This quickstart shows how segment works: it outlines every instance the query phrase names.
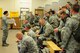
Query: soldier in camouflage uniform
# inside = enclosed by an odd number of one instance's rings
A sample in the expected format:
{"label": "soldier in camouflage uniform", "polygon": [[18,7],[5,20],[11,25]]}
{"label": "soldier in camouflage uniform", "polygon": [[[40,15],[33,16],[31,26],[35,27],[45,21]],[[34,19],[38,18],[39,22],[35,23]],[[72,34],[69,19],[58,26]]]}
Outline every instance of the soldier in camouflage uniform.
{"label": "soldier in camouflage uniform", "polygon": [[3,28],[3,33],[2,42],[2,46],[6,46],[10,45],[6,43],[6,42],[8,35],[8,22],[7,21],[8,11],[6,11],[2,14],[4,14],[4,17],[2,19],[2,28],[3,26],[2,30]]}
{"label": "soldier in camouflage uniform", "polygon": [[27,33],[27,35],[31,37],[37,42],[37,40],[36,33],[31,29],[31,25],[29,24],[27,24],[26,29],[25,29]]}
{"label": "soldier in camouflage uniform", "polygon": [[40,18],[38,14],[35,14],[34,23],[35,26],[38,26],[39,24],[39,18]]}
{"label": "soldier in camouflage uniform", "polygon": [[60,23],[59,27],[54,29],[55,34],[56,32],[56,37],[58,43],[60,41],[61,43],[61,39],[60,34],[62,29],[65,25],[68,19],[69,19],[67,13],[65,11],[61,11],[63,12],[60,12],[61,16]]}
{"label": "soldier in camouflage uniform", "polygon": [[[79,50],[80,52],[80,43],[76,42],[76,41],[73,36],[72,33],[72,31],[75,31],[78,27],[78,25],[80,21],[79,9],[79,5],[75,4],[74,6],[73,4],[73,7],[71,11],[72,17],[66,22],[65,26],[62,30],[61,33],[62,39],[62,43],[61,47],[62,47],[64,51],[65,48],[66,52],[67,53],[80,53]],[[71,35],[71,37],[69,41],[68,40]],[[67,43],[68,41],[68,45]]]}
{"label": "soldier in camouflage uniform", "polygon": [[[59,26],[59,17],[58,17],[56,13],[55,15],[55,11],[50,11],[50,15],[49,22],[50,24],[53,28],[53,30]],[[55,36],[53,37],[57,40],[56,34],[53,32]]]}
{"label": "soldier in camouflage uniform", "polygon": [[26,26],[30,23],[26,20],[23,21],[22,29],[22,33],[25,34],[26,30],[25,31]]}
{"label": "soldier in camouflage uniform", "polygon": [[49,22],[50,14],[50,12],[46,12],[45,17],[44,15],[44,19],[48,22]]}
{"label": "soldier in camouflage uniform", "polygon": [[24,29],[28,23],[28,21],[26,20],[23,21],[22,29]]}
{"label": "soldier in camouflage uniform", "polygon": [[34,14],[33,16],[32,12],[30,12],[28,18],[28,20],[30,24],[34,24]]}
{"label": "soldier in camouflage uniform", "polygon": [[55,11],[51,11],[50,13],[51,15],[49,19],[49,22],[53,28],[54,28],[58,27],[59,23],[58,17],[56,13],[55,15]]}
{"label": "soldier in camouflage uniform", "polygon": [[40,18],[39,22],[42,27],[42,29],[41,27],[42,33],[40,33],[39,41],[39,45],[40,43],[42,46],[43,42],[42,44],[43,40],[52,39],[53,41],[54,37],[53,27],[46,21],[45,20],[44,18]]}
{"label": "soldier in camouflage uniform", "polygon": [[39,53],[39,51],[36,43],[33,38],[27,35],[24,35],[20,32],[18,32],[16,37],[18,38],[20,42],[19,43],[19,53]]}

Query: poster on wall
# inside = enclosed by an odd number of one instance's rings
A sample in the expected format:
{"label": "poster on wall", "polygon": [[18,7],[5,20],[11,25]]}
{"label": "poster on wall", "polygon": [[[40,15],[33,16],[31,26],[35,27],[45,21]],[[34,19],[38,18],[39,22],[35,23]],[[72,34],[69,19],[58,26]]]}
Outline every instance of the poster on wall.
{"label": "poster on wall", "polygon": [[0,8],[0,19],[2,16],[2,8]]}
{"label": "poster on wall", "polygon": [[10,14],[10,18],[14,18],[19,17],[19,12],[17,12],[11,11]]}

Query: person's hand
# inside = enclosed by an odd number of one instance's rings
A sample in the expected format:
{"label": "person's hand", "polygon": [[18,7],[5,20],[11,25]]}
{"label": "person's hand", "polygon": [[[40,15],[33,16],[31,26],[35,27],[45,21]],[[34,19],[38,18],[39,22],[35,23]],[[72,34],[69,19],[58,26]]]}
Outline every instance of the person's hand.
{"label": "person's hand", "polygon": [[63,47],[61,51],[64,51],[64,49]]}
{"label": "person's hand", "polygon": [[62,48],[61,53],[65,53],[66,51],[65,52],[64,48]]}
{"label": "person's hand", "polygon": [[14,23],[14,26],[16,26],[16,23]]}
{"label": "person's hand", "polygon": [[17,40],[16,43],[19,43],[20,41],[21,40]]}
{"label": "person's hand", "polygon": [[36,37],[40,37],[40,35],[36,34]]}
{"label": "person's hand", "polygon": [[36,34],[39,34],[40,30],[38,30],[37,29]]}
{"label": "person's hand", "polygon": [[58,28],[57,28],[53,30],[55,31],[53,32],[58,32]]}

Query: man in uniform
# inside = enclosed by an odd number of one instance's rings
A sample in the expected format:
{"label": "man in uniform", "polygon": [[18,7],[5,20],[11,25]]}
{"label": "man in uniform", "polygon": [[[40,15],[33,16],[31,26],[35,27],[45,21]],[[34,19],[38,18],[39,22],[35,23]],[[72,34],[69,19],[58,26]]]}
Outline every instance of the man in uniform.
{"label": "man in uniform", "polygon": [[62,45],[61,46],[64,51],[65,48],[66,52],[67,53],[80,53],[79,50],[80,52],[80,43],[79,43],[74,39],[73,35],[73,31],[75,31],[78,27],[80,19],[79,10],[79,5],[75,4],[75,6],[74,4],[71,10],[71,13],[72,15],[70,19],[66,22],[65,26],[62,30],[61,32],[62,40]]}
{"label": "man in uniform", "polygon": [[28,20],[30,24],[34,24],[34,14],[33,16],[32,12],[30,12],[28,17],[30,18]]}
{"label": "man in uniform", "polygon": [[61,43],[61,35],[60,37],[61,33],[60,35],[62,29],[65,25],[67,21],[68,19],[69,21],[69,18],[66,12],[65,11],[61,11],[63,12],[60,12],[61,16],[60,18],[61,18],[59,27],[54,29],[55,34],[56,32],[56,38],[58,43],[60,41]]}
{"label": "man in uniform", "polygon": [[47,21],[48,22],[49,22],[50,14],[50,12],[46,12],[45,18]]}
{"label": "man in uniform", "polygon": [[2,28],[3,26],[2,30],[3,28],[3,33],[2,42],[2,46],[6,46],[10,45],[6,42],[8,35],[8,22],[7,21],[8,11],[4,11],[3,15],[4,13],[4,17],[2,19]]}
{"label": "man in uniform", "polygon": [[28,23],[28,21],[26,20],[23,21],[22,29],[24,29]]}
{"label": "man in uniform", "polygon": [[20,41],[19,46],[19,53],[39,53],[39,51],[36,43],[33,38],[27,35],[24,35],[20,32],[18,32],[16,36],[19,40]]}
{"label": "man in uniform", "polygon": [[46,22],[44,18],[40,18],[39,22],[41,26],[41,29],[42,33],[38,33],[40,34],[38,41],[39,39],[39,44],[42,45],[44,44],[42,42],[45,40],[50,39],[54,41],[53,38],[54,40],[54,35],[53,28],[47,21]]}
{"label": "man in uniform", "polygon": [[38,14],[35,14],[34,23],[35,26],[39,26],[39,20],[40,18]]}
{"label": "man in uniform", "polygon": [[72,4],[69,2],[68,1],[66,5],[68,12],[69,10],[69,15],[70,13],[70,9],[72,8]]}
{"label": "man in uniform", "polygon": [[53,28],[54,28],[58,27],[59,23],[58,17],[56,13],[54,12],[56,11],[50,11],[50,15],[49,22]]}
{"label": "man in uniform", "polygon": [[37,40],[36,33],[31,29],[31,25],[28,23],[25,28],[26,31],[28,36],[32,37],[37,43]]}

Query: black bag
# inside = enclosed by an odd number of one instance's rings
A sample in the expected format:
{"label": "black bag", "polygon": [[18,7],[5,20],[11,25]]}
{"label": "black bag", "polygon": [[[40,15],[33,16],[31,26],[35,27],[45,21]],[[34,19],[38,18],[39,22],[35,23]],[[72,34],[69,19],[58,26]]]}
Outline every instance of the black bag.
{"label": "black bag", "polygon": [[80,24],[79,22],[78,29],[77,27],[76,32],[75,30],[73,36],[75,40],[79,43],[80,43]]}

